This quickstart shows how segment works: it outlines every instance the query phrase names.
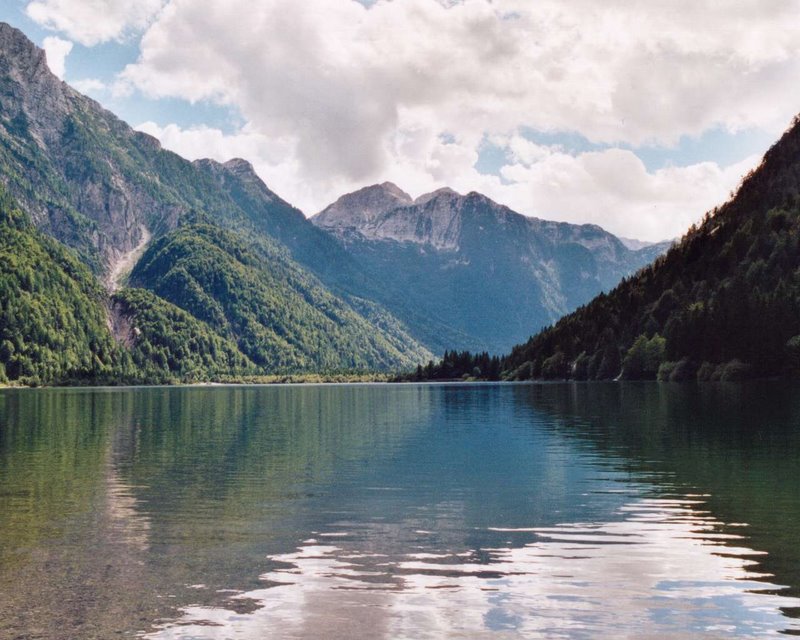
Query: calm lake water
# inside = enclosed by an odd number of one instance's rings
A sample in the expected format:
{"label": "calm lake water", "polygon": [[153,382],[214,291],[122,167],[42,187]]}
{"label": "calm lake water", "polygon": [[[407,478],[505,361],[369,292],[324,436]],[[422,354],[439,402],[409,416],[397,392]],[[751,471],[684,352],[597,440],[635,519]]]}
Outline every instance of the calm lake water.
{"label": "calm lake water", "polygon": [[0,392],[0,638],[216,638],[682,638],[761,637],[800,630],[800,386],[786,383],[695,386],[601,383],[536,385],[390,385],[169,388],[105,390],[9,390]]}

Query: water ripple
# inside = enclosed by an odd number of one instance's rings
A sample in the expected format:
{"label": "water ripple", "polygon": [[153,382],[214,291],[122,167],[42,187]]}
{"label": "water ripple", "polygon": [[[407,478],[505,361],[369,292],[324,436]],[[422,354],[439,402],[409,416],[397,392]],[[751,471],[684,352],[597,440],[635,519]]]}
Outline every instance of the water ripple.
{"label": "water ripple", "polygon": [[[745,540],[704,511],[702,496],[680,498],[649,498],[630,501],[618,510],[619,520],[608,522],[569,523],[554,527],[486,528],[495,535],[527,536],[525,544],[444,553],[395,549],[387,537],[383,548],[379,531],[372,537],[341,530],[319,533],[291,553],[271,557],[277,568],[261,576],[271,586],[232,597],[257,602],[259,609],[243,614],[220,608],[186,607],[182,618],[147,637],[154,639],[215,638],[439,638],[596,637],[599,629],[618,638],[758,638],[800,628],[795,621],[784,616],[782,609],[800,605],[796,599],[785,597],[767,575],[755,571],[758,552],[747,547]],[[370,550],[359,548],[367,538]]]}

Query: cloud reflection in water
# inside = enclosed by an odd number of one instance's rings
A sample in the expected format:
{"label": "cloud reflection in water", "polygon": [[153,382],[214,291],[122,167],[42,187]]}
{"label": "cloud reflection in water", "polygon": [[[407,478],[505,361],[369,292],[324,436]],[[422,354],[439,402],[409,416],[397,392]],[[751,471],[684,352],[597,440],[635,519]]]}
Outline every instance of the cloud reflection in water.
{"label": "cloud reflection in water", "polygon": [[800,605],[796,599],[785,597],[755,565],[758,552],[746,547],[743,538],[702,509],[702,496],[633,499],[619,510],[619,521],[599,523],[571,523],[549,528],[489,529],[495,536],[507,537],[505,546],[430,554],[424,547],[396,549],[395,537],[378,530],[357,535],[337,528],[305,541],[294,553],[271,557],[276,567],[261,577],[269,587],[236,595],[231,599],[254,601],[259,607],[248,614],[220,608],[187,607],[182,618],[147,636],[155,640],[244,638],[479,638],[552,637],[587,638],[605,634],[618,638],[716,638],[728,636],[759,638],[789,629],[800,630],[797,621],[786,617],[781,609]]}

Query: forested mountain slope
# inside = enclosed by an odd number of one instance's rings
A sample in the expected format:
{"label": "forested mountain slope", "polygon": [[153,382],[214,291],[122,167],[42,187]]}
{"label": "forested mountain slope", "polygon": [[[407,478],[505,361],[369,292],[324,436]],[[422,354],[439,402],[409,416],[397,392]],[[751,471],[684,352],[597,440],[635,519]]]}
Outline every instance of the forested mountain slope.
{"label": "forested mountain slope", "polygon": [[35,228],[30,219],[4,190],[0,189],[0,383],[12,381],[32,385],[45,384],[152,383],[176,381],[201,381],[227,376],[256,374],[261,372],[233,343],[218,335],[206,324],[161,298],[141,289],[121,289],[110,299],[88,268],[80,262],[74,252]]}
{"label": "forested mountain slope", "polygon": [[[201,292],[204,300],[220,299],[213,287],[228,276],[243,276],[235,310],[259,308],[260,326],[271,337],[247,338],[233,330],[217,337],[239,341],[245,350],[236,356],[257,359],[261,374],[294,368],[379,369],[405,367],[431,355],[400,322],[378,304],[364,297],[363,275],[334,239],[308,222],[302,213],[271,192],[242,159],[223,164],[210,161],[189,162],[161,148],[157,140],[134,130],[87,97],[81,95],[50,73],[44,53],[18,31],[0,22],[0,183],[14,196],[39,229],[77,251],[81,261],[102,278],[149,235],[155,243],[178,230],[184,246],[199,247],[208,234],[188,239],[201,228],[187,224],[187,220],[202,220],[227,238],[214,254],[200,251],[194,263],[181,263],[199,271],[190,278],[193,293],[199,285],[212,288]],[[190,292],[176,293],[151,272],[152,280],[142,283],[160,290],[182,304]],[[226,252],[234,245],[248,256],[250,271],[230,268],[237,260]],[[335,291],[313,274],[335,273],[328,281],[347,283]],[[199,307],[184,304],[184,310],[209,328]],[[160,328],[163,337],[176,335],[166,324]],[[189,370],[173,358],[172,371]],[[172,311],[158,315],[165,322],[176,317]],[[148,308],[153,331],[153,311],[162,307],[155,303]],[[176,272],[165,269],[161,275],[177,280]]]}
{"label": "forested mountain slope", "polygon": [[505,360],[506,376],[516,379],[543,378],[607,379],[613,377],[679,379],[733,379],[748,376],[787,375],[800,369],[800,128],[797,121],[767,153],[759,167],[745,179],[734,198],[710,214],[663,257],[645,269],[515,349]]}
{"label": "forested mountain slope", "polygon": [[385,370],[410,367],[430,355],[398,328],[386,328],[381,332],[345,303],[328,292],[317,280],[301,269],[271,244],[247,242],[239,235],[204,222],[186,223],[154,242],[138,262],[130,277],[131,285],[146,288],[203,321],[219,335],[235,342],[239,350],[258,366],[274,373],[296,371]]}
{"label": "forested mountain slope", "polygon": [[26,214],[19,209],[7,193],[0,190],[0,382],[15,380],[35,384],[57,380],[81,381],[108,377],[125,365],[125,354],[113,340],[107,328],[102,290],[87,268],[59,243],[36,230]]}

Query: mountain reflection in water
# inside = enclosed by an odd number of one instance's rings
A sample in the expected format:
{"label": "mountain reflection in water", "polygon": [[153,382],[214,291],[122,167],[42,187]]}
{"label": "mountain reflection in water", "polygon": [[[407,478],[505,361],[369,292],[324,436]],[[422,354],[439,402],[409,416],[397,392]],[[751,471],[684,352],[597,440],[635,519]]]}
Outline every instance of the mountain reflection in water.
{"label": "mountain reflection in water", "polygon": [[800,516],[800,386],[796,384],[690,386],[624,383],[579,385],[391,385],[0,391],[0,638],[108,638],[120,635],[162,639],[294,638],[751,637],[800,632],[800,547],[796,531]]}

